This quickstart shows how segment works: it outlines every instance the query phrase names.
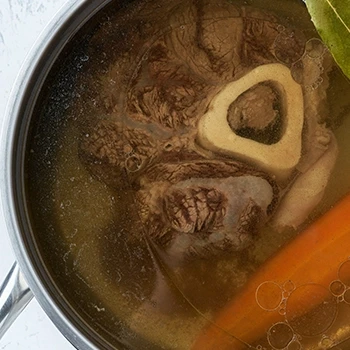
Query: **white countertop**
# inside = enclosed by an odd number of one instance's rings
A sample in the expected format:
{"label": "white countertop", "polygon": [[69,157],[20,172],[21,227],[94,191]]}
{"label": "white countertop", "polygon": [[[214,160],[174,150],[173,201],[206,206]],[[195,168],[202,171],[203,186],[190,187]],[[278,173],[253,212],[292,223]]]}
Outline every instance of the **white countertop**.
{"label": "white countertop", "polygon": [[[27,54],[42,30],[46,26],[66,0],[0,0],[0,122],[2,126],[7,101],[9,97],[11,88]],[[0,350],[66,350],[74,348],[59,332],[34,298],[0,341]],[[6,230],[3,215],[0,213],[0,285],[15,260]]]}

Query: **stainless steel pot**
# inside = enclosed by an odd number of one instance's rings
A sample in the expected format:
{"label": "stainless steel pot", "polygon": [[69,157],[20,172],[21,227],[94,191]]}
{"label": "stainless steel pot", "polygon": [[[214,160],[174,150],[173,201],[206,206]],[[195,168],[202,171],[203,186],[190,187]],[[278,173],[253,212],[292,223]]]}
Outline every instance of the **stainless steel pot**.
{"label": "stainless steel pot", "polygon": [[86,22],[111,0],[90,1],[80,0],[69,0],[61,9],[57,16],[44,31],[27,59],[15,84],[3,126],[1,164],[1,180],[3,209],[8,231],[17,261],[13,266],[0,288],[0,338],[28,303],[34,296],[47,314],[66,338],[78,349],[93,349],[108,348],[108,345],[93,341],[87,328],[82,324],[74,324],[70,315],[62,309],[53,293],[48,291],[43,278],[44,270],[30,248],[34,246],[30,239],[30,226],[25,214],[26,210],[23,198],[23,161],[26,133],[36,99],[42,85],[57,57],[66,45]]}
{"label": "stainless steel pot", "polygon": [[[54,22],[48,27],[27,61],[24,68],[15,85],[4,126],[1,179],[1,185],[3,189],[3,202],[4,214],[12,244],[14,248],[17,260],[0,289],[0,338],[8,328],[17,316],[34,296],[65,337],[78,349],[123,349],[132,347],[121,343],[111,345],[107,339],[87,322],[74,310],[53,279],[50,275],[49,269],[42,260],[34,236],[26,201],[25,172],[24,162],[30,124],[35,115],[34,110],[39,100],[39,94],[57,59],[72,42],[75,36],[99,11],[112,2],[112,0],[101,0],[92,2],[87,0],[71,0],[64,6]],[[122,4],[130,2],[126,0],[122,0],[114,2]]]}

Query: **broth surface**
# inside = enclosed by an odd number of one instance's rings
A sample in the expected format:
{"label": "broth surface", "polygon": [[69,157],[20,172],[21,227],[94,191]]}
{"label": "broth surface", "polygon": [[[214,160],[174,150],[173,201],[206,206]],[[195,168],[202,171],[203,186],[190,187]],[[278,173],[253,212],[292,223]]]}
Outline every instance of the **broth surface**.
{"label": "broth surface", "polygon": [[[37,110],[38,117],[32,128],[27,157],[27,196],[40,253],[60,291],[81,317],[101,334],[113,347],[120,342],[130,349],[190,349],[203,330],[235,297],[264,262],[337,203],[350,189],[349,95],[350,86],[319,39],[301,1],[265,1],[204,1],[147,1],[130,4],[120,11],[101,15],[99,22],[66,61],[53,85],[56,95],[47,92],[45,109]],[[203,117],[210,114],[222,118],[213,103],[229,84],[238,88],[249,72],[271,64],[276,68],[287,67],[303,97],[304,118],[301,122],[300,155],[295,166],[282,174],[274,161],[262,165],[250,156],[233,154],[230,147],[221,147],[215,137],[206,143],[198,130]],[[334,286],[318,286],[309,293],[317,293],[319,288],[329,289],[329,307],[322,310],[325,322],[316,327],[313,317],[307,315],[279,324],[271,324],[268,335],[260,335],[250,344],[241,343],[242,348],[267,349],[329,349],[349,338],[350,330],[344,326],[350,319],[347,285],[341,284],[342,292],[338,296]],[[252,140],[271,147],[279,144],[286,127],[288,100],[283,83],[275,83],[274,71],[268,72],[263,83],[251,83],[228,108],[227,125],[244,140]],[[321,158],[330,154],[329,169],[318,168],[326,178],[308,198],[298,195],[298,185]],[[256,290],[261,292],[265,287],[283,289],[284,299],[292,298],[301,286],[266,284]],[[288,193],[295,193],[303,209],[294,214],[289,203]],[[283,312],[278,296],[272,302],[277,312]]]}

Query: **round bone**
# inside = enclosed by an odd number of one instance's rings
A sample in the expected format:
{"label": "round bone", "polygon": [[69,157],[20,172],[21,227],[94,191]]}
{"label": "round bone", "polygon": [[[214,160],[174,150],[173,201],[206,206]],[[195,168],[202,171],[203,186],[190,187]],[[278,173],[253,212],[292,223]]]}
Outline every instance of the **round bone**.
{"label": "round bone", "polygon": [[[208,110],[199,121],[197,139],[198,143],[203,147],[214,152],[241,159],[257,165],[262,169],[282,180],[288,177],[301,158],[302,131],[304,118],[303,94],[301,86],[294,81],[288,68],[281,64],[275,63],[259,66],[238,80],[227,84],[212,100]],[[228,108],[241,94],[262,81],[270,81],[276,84],[282,99],[283,117],[283,130],[281,138],[277,143],[269,145],[260,143],[256,141],[238,136],[231,128],[227,119]]]}

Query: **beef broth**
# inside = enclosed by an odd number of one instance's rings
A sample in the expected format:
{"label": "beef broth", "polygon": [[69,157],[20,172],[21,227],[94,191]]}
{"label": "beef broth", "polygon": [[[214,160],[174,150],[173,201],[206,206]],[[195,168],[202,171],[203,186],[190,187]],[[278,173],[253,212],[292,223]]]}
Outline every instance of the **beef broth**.
{"label": "beef broth", "polygon": [[[103,13],[78,50],[65,60],[75,70],[74,81],[61,87],[71,74],[62,69],[54,84],[58,97],[47,92],[47,108],[37,110],[39,118],[32,128],[27,157],[27,196],[39,250],[60,291],[81,317],[113,346],[138,349],[191,349],[200,333],[249,281],[250,277],[264,262],[349,192],[350,144],[348,136],[350,87],[313,28],[303,4],[299,1],[252,0],[248,1],[164,1],[135,2],[116,13]],[[345,338],[332,334],[329,344],[326,335],[332,323],[340,322],[332,307],[323,326],[315,330],[307,317],[301,325],[288,320],[281,325],[271,324],[270,335],[251,344],[254,349],[315,348],[323,341],[323,349],[330,348]],[[287,160],[280,142],[290,132],[296,135],[288,146],[294,163],[283,164]],[[292,113],[300,107],[304,116],[286,133]],[[310,192],[306,194],[304,184],[312,180],[315,167],[323,180],[313,182]],[[260,142],[261,151],[278,157],[259,158],[252,142]],[[271,337],[271,331],[287,338],[282,348],[278,338]],[[289,72],[288,80],[275,78],[276,72]],[[210,134],[218,120],[224,126],[214,135]],[[227,108],[222,111],[217,101],[227,101]],[[296,95],[289,96],[290,80]]]}

